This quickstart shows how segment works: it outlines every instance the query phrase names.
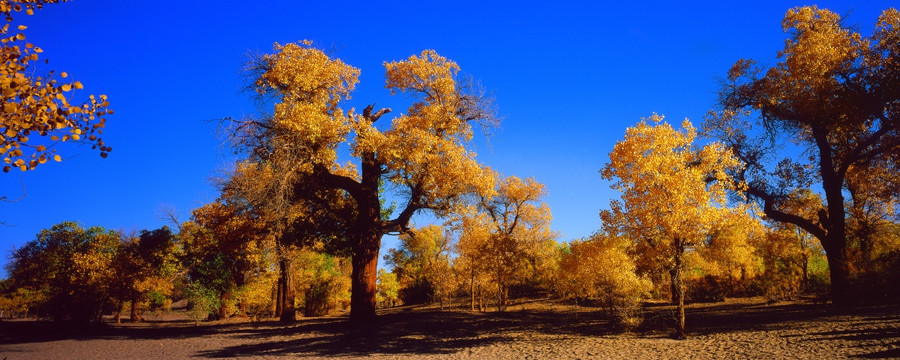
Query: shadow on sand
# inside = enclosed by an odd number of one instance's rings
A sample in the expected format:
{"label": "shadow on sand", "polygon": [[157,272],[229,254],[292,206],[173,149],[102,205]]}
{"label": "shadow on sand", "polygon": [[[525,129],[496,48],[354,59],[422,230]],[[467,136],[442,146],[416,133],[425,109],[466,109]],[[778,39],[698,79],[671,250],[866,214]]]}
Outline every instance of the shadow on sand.
{"label": "shadow on sand", "polygon": [[[309,356],[362,356],[374,354],[445,354],[458,352],[475,347],[516,341],[536,335],[579,336],[618,336],[621,332],[614,328],[608,316],[597,308],[584,308],[577,312],[566,306],[557,306],[538,310],[513,309],[504,313],[474,313],[466,311],[442,311],[431,308],[406,307],[380,311],[377,325],[365,331],[351,331],[344,317],[303,319],[289,325],[273,322],[192,325],[185,321],[163,321],[136,326],[121,326],[110,324],[80,325],[33,321],[0,321],[0,344],[11,344],[44,342],[68,339],[149,339],[160,340],[212,336],[221,336],[244,340],[241,345],[224,345],[219,349],[197,352],[195,356],[211,358],[230,358],[257,355],[278,355],[301,354]],[[822,304],[796,303],[784,305],[768,305],[756,303],[721,303],[689,307],[687,316],[690,335],[694,335],[774,329],[786,326],[787,321],[808,321],[847,313],[861,316],[866,321],[877,321],[896,325],[900,320],[900,307],[869,307],[853,309],[838,309]],[[666,305],[648,305],[645,309],[645,323],[629,335],[640,337],[666,337],[673,323],[671,307]],[[845,339],[862,340],[874,338],[900,346],[900,328],[888,327],[881,330],[855,331],[851,330],[812,334],[819,340]],[[863,354],[866,358],[899,357],[897,347],[893,350]]]}

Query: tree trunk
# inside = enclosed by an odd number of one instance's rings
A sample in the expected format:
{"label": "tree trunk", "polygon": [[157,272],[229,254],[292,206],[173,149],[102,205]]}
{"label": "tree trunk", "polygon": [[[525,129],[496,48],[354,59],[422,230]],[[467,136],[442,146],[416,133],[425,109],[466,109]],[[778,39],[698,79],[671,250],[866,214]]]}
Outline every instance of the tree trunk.
{"label": "tree trunk", "polygon": [[219,317],[219,319],[226,319],[227,315],[226,303],[229,296],[228,292],[223,292],[221,296],[220,297]]}
{"label": "tree trunk", "polygon": [[280,318],[282,313],[282,306],[284,302],[283,298],[284,294],[283,283],[279,276],[279,278],[276,284],[275,308],[274,316]]}
{"label": "tree trunk", "polygon": [[381,234],[375,229],[368,229],[369,231],[354,234],[352,261],[351,294],[351,303],[350,322],[355,329],[374,325],[376,304],[377,265],[381,239]]}
{"label": "tree trunk", "polygon": [[853,304],[855,300],[852,293],[848,260],[846,254],[846,238],[840,238],[829,236],[827,244],[823,240],[823,246],[825,249],[826,257],[828,262],[831,282],[831,292],[832,302],[838,306],[849,306]]}
{"label": "tree trunk", "polygon": [[685,324],[685,309],[684,298],[685,292],[683,278],[683,265],[684,243],[680,240],[675,241],[674,267],[670,272],[672,278],[673,296],[673,300],[677,300],[676,326],[675,337],[677,339],[686,339]]}
{"label": "tree trunk", "polygon": [[[802,281],[801,288],[805,293],[809,288],[809,273],[808,269],[809,259],[808,250],[804,239],[801,237],[800,245],[802,250],[801,255],[801,261]],[[800,233],[799,236],[803,236]]]}
{"label": "tree trunk", "polygon": [[682,300],[682,294],[680,290],[680,286],[678,282],[680,281],[680,276],[677,268],[673,268],[669,270],[670,276],[670,301],[672,305],[678,305]]}
{"label": "tree trunk", "polygon": [[475,273],[474,268],[471,273],[470,291],[471,297],[471,311],[475,311],[476,296],[475,291]]}
{"label": "tree trunk", "polygon": [[117,303],[117,310],[115,316],[116,322],[117,324],[121,323],[121,316],[124,305],[124,301],[120,300]]}
{"label": "tree trunk", "polygon": [[850,306],[854,299],[851,293],[849,265],[846,253],[846,213],[843,193],[845,176],[836,170],[836,164],[828,138],[826,130],[814,127],[812,133],[819,150],[819,168],[822,178],[822,187],[825,193],[825,203],[827,212],[819,214],[820,222],[827,224],[825,236],[820,240],[825,250],[828,261],[831,280],[831,293],[833,304],[840,306]]}
{"label": "tree trunk", "polygon": [[279,288],[281,295],[281,311],[279,314],[280,321],[289,323],[296,321],[295,296],[293,288],[290,266],[291,268],[290,259],[283,253],[279,262]]}
{"label": "tree trunk", "polygon": [[131,321],[136,322],[140,322],[144,320],[140,314],[139,309],[139,305],[138,296],[133,296],[131,300],[130,313],[130,317]]}

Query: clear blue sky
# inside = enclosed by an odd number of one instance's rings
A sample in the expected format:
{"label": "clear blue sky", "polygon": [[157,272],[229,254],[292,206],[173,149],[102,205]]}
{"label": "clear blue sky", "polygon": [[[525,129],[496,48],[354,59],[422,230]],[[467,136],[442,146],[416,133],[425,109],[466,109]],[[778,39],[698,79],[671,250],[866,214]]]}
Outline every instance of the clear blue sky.
{"label": "clear blue sky", "polygon": [[[87,147],[60,146],[65,162],[42,165],[32,172],[0,174],[0,196],[25,197],[14,203],[0,203],[0,262],[5,265],[12,250],[30,240],[42,229],[66,220],[128,231],[161,227],[161,206],[174,207],[183,221],[188,219],[190,210],[216,198],[217,193],[209,181],[234,158],[216,134],[215,118],[248,116],[258,111],[241,88],[240,68],[247,52],[270,52],[273,44],[309,39],[362,70],[361,81],[349,105],[359,108],[373,102],[402,111],[404,99],[392,99],[384,87],[382,63],[432,49],[453,60],[495,94],[503,122],[487,146],[481,140],[476,149],[482,162],[505,174],[534,178],[547,185],[554,227],[567,240],[586,236],[601,226],[598,213],[616,195],[598,173],[613,146],[628,127],[656,111],[675,123],[688,116],[697,124],[714,104],[720,79],[737,59],[750,57],[771,65],[786,36],[779,25],[787,8],[813,4],[850,16],[848,22],[868,34],[881,11],[897,4],[892,1],[824,1],[816,3],[783,1],[735,2],[725,1],[691,4],[684,2],[617,3],[545,1],[476,2],[206,1],[171,1],[74,0],[70,3],[49,5],[32,16],[19,15],[14,24],[28,24],[27,39],[43,49],[51,64],[41,69],[63,71],[86,86],[79,94],[108,94],[115,115],[109,116],[104,139],[114,150],[106,160]],[[384,247],[395,245],[389,238]]]}

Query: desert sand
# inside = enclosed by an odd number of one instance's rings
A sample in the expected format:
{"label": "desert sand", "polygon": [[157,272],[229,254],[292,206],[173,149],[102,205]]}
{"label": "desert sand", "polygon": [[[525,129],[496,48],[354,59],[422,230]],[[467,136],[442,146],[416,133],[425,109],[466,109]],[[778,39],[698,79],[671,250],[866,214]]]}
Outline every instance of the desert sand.
{"label": "desert sand", "polygon": [[756,358],[773,359],[900,358],[900,305],[884,305],[839,309],[827,304],[804,302],[765,303],[762,299],[730,299],[723,303],[689,305],[687,315],[688,340],[674,340],[669,337],[673,307],[661,304],[646,305],[644,325],[625,334],[611,326],[607,315],[597,308],[576,307],[547,300],[524,301],[503,312],[471,312],[464,309],[439,310],[433,306],[393,308],[379,311],[379,325],[366,332],[351,332],[344,317],[304,318],[294,324],[286,325],[273,321],[256,322],[242,319],[195,324],[182,312],[148,316],[149,321],[142,323],[75,325],[29,320],[5,320],[0,323],[0,359],[154,359],[221,358],[257,359],[274,358],[404,358],[553,359],[705,359]]}

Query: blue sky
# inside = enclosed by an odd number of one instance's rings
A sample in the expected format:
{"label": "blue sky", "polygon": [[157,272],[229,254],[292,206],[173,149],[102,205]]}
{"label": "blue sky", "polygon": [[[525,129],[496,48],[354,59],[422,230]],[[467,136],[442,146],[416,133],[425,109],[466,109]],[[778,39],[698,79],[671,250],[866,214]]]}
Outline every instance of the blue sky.
{"label": "blue sky", "polygon": [[[714,104],[720,80],[736,60],[749,57],[771,65],[786,36],[779,25],[787,8],[815,4],[849,16],[848,22],[867,35],[882,10],[896,4],[890,1],[842,1],[802,2],[780,1],[694,3],[676,2],[494,2],[186,1],[170,2],[103,0],[75,0],[69,3],[49,5],[32,16],[18,15],[14,24],[27,24],[26,38],[42,48],[50,63],[40,69],[63,71],[86,86],[77,96],[106,93],[116,114],[108,118],[104,139],[114,150],[106,160],[87,147],[70,144],[59,149],[65,161],[41,166],[33,172],[0,174],[0,195],[23,199],[0,206],[0,264],[6,264],[10,251],[30,240],[42,229],[66,220],[128,231],[157,228],[167,222],[160,217],[163,205],[176,209],[182,221],[188,219],[190,210],[215,199],[218,194],[209,181],[233,160],[230,149],[216,136],[216,119],[256,114],[257,109],[242,88],[241,66],[248,53],[269,53],[274,42],[284,43],[309,39],[363,72],[349,105],[360,109],[373,102],[402,113],[406,98],[392,98],[384,88],[382,63],[432,49],[453,60],[495,94],[502,124],[488,143],[476,141],[479,160],[504,174],[535,178],[547,186],[554,227],[567,240],[586,236],[601,226],[598,213],[617,195],[598,174],[613,146],[628,127],[655,112],[676,123],[688,116],[697,124]],[[423,215],[415,224],[424,225],[429,219]],[[388,238],[383,247],[395,246]]]}

